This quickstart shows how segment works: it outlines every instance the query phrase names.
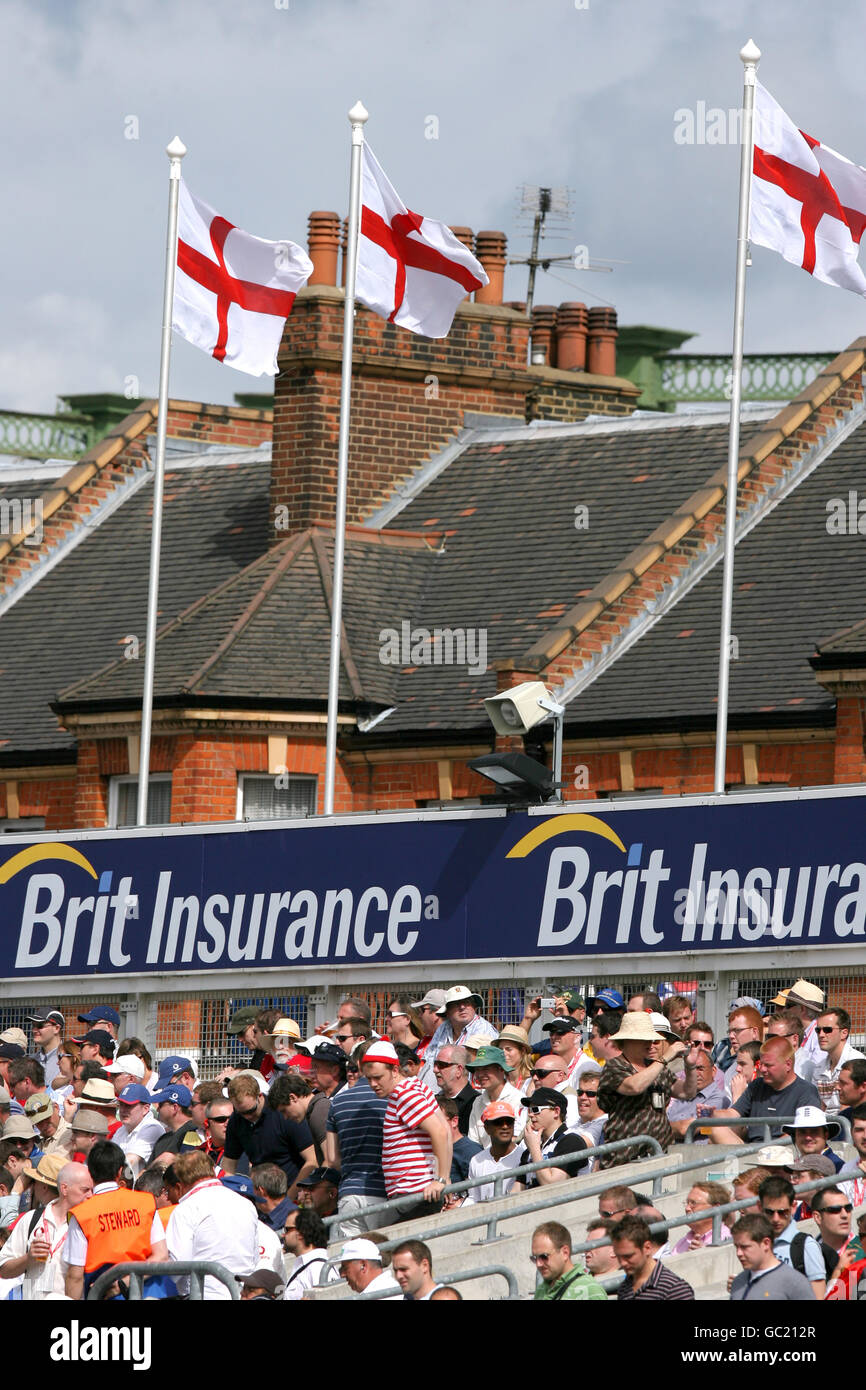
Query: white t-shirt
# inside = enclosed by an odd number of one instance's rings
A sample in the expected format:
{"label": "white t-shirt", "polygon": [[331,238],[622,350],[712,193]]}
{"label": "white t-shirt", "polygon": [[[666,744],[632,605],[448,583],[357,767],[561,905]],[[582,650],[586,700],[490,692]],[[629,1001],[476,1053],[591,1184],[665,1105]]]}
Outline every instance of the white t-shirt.
{"label": "white t-shirt", "polygon": [[128,1130],[125,1125],[121,1125],[112,1136],[112,1141],[120,1147],[126,1156],[138,1156],[145,1165],[150,1159],[154,1145],[166,1133],[165,1126],[147,1113],[133,1130]]}
{"label": "white t-shirt", "polygon": [[384,1270],[370,1282],[364,1292],[378,1292],[387,1289],[391,1291],[391,1296],[375,1300],[376,1302],[397,1301],[403,1301],[403,1294],[398,1284],[389,1270]]}
{"label": "white t-shirt", "polygon": [[43,1299],[49,1293],[65,1293],[65,1260],[68,1225],[66,1213],[58,1214],[56,1201],[46,1206],[30,1232],[32,1213],[26,1212],[20,1217],[0,1253],[0,1277],[4,1263],[25,1256],[34,1240],[46,1239],[52,1249],[48,1261],[24,1272],[21,1279],[23,1300]]}
{"label": "white t-shirt", "polygon": [[[498,1161],[494,1160],[488,1150],[474,1155],[470,1161],[468,1175],[471,1180],[489,1174],[493,1175],[503,1173],[518,1166],[521,1148],[518,1144],[513,1150]],[[494,1185],[492,1181],[488,1184],[468,1189],[462,1205],[472,1204],[493,1199],[494,1193]],[[502,1184],[502,1196],[507,1195],[511,1190],[515,1179],[509,1179]]]}
{"label": "white t-shirt", "polygon": [[[473,1103],[469,1118],[468,1137],[486,1148],[490,1147],[490,1138],[481,1120],[481,1114],[491,1102],[486,1091],[482,1091]],[[521,1136],[525,1127],[527,1115],[527,1108],[521,1104],[523,1095],[514,1085],[506,1081],[496,1101],[510,1105],[515,1113],[515,1125],[514,1134],[516,1139]]]}
{"label": "white t-shirt", "polygon": [[316,1248],[296,1257],[287,1278],[284,1296],[284,1301],[301,1301],[305,1292],[318,1286],[324,1263],[327,1261],[328,1255],[326,1248]]}
{"label": "white t-shirt", "polygon": [[256,1269],[266,1268],[273,1269],[279,1276],[281,1280],[285,1280],[285,1268],[283,1256],[283,1249],[279,1237],[273,1229],[259,1219],[258,1224],[259,1258]]}
{"label": "white t-shirt", "polygon": [[[259,1267],[259,1221],[253,1203],[222,1185],[218,1178],[201,1181],[181,1198],[169,1221],[166,1236],[170,1258],[179,1261],[203,1260],[220,1262],[232,1275],[244,1277]],[[204,1283],[204,1300],[229,1300],[231,1296],[227,1287],[219,1280],[206,1276]],[[188,1276],[177,1279],[179,1293],[188,1292]]]}

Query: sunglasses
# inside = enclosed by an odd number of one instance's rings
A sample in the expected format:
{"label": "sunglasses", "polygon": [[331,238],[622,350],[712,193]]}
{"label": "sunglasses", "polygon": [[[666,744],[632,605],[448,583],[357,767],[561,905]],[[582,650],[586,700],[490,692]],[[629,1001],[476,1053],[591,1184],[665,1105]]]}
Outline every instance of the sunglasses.
{"label": "sunglasses", "polygon": [[341,1043],[353,1039],[354,1035],[350,1033],[338,1034],[334,1035],[336,1041],[341,1042]]}
{"label": "sunglasses", "polygon": [[546,1262],[550,1260],[551,1256],[550,1254],[542,1253],[544,1254],[532,1255],[529,1256],[530,1261],[535,1265],[542,1262]]}
{"label": "sunglasses", "polygon": [[838,1025],[832,1026],[816,1026],[815,1031],[820,1034],[830,1034],[836,1031]]}
{"label": "sunglasses", "polygon": [[545,1070],[537,1069],[533,1069],[530,1074],[533,1077],[537,1079],[543,1079],[548,1076],[557,1074],[564,1075],[566,1071],[562,1068],[552,1068]]}
{"label": "sunglasses", "polygon": [[212,1126],[216,1124],[227,1124],[230,1116],[216,1116],[208,1118],[208,1125]]}
{"label": "sunglasses", "polygon": [[598,1094],[598,1090],[588,1090],[579,1088],[576,1093],[578,1096],[591,1097],[595,1098]]}
{"label": "sunglasses", "polygon": [[547,1110],[558,1110],[558,1107],[550,1105],[530,1105],[528,1108],[530,1115],[537,1115]]}
{"label": "sunglasses", "polygon": [[694,1037],[690,1037],[689,1040],[690,1045],[695,1046],[703,1050],[711,1050],[713,1043],[711,1039],[699,1039]]}
{"label": "sunglasses", "polygon": [[449,1063],[434,1061],[433,1066],[434,1071],[446,1069],[447,1068],[458,1064],[453,1063]]}
{"label": "sunglasses", "polygon": [[848,1203],[839,1205],[822,1207],[817,1214],[821,1215],[830,1214],[851,1213],[853,1209],[852,1203]]}

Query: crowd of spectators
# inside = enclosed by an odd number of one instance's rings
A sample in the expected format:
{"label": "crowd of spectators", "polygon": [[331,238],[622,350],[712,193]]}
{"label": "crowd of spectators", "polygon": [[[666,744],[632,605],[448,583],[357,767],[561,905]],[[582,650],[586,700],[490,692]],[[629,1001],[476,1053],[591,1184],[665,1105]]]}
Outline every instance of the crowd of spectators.
{"label": "crowd of spectators", "polygon": [[[203,1079],[192,1058],[173,1054],[156,1063],[141,1038],[118,1038],[121,1017],[108,1004],[91,1008],[74,1038],[58,1009],[35,1008],[23,1028],[0,1033],[0,1299],[86,1296],[99,1278],[103,1297],[125,1297],[126,1283],[104,1277],[114,1264],[172,1262],[178,1273],[146,1276],[145,1297],[186,1297],[189,1261],[218,1261],[236,1278],[242,1300],[297,1301],[323,1280],[343,1278],[353,1293],[405,1301],[460,1299],[457,1289],[434,1280],[431,1250],[417,1239],[383,1251],[389,1226],[532,1189],[538,1192],[590,1172],[611,1173],[595,1220],[579,1239],[599,1243],[579,1257],[567,1227],[550,1220],[534,1230],[531,1250],[539,1300],[605,1299],[601,1281],[622,1271],[619,1300],[689,1299],[694,1291],[663,1262],[729,1240],[744,1271],[730,1282],[731,1298],[830,1298],[844,1275],[849,1289],[866,1281],[860,1210],[866,1202],[866,1058],[850,1044],[850,1015],[802,978],[776,999],[768,1016],[756,998],[732,1001],[725,1038],[717,1039],[685,995],[634,994],[628,1001],[610,986],[585,999],[575,989],[563,993],[540,1030],[541,999],[528,999],[521,1023],[496,1026],[483,1016],[483,997],[464,984],[391,999],[378,1035],[364,999],[344,999],[334,1021],[305,1040],[297,1023],[273,1010],[239,1009],[228,1029],[250,1052],[249,1065]],[[647,1135],[666,1151],[681,1142],[736,1146],[763,1139],[768,1124],[771,1141],[719,1174],[698,1171],[686,1198],[682,1224],[669,1233],[650,1229],[664,1219],[650,1200],[617,1183],[614,1170],[645,1155]],[[833,1146],[848,1129],[857,1157],[848,1163]],[[208,1274],[204,1297],[229,1299],[227,1286]],[[733,1202],[751,1203],[718,1221],[713,1209]],[[835,1179],[838,1185],[797,1193],[805,1183]]]}

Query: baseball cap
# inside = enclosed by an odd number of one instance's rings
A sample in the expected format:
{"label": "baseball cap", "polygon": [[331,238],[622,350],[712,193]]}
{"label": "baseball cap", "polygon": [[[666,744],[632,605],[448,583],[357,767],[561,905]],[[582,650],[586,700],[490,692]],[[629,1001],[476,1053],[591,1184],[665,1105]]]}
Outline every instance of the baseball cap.
{"label": "baseball cap", "polygon": [[85,1035],[73,1038],[72,1041],[78,1044],[91,1043],[99,1045],[101,1051],[106,1055],[110,1053],[113,1055],[114,1045],[114,1040],[110,1034],[105,1030],[95,1029],[90,1029]]}
{"label": "baseball cap", "polygon": [[799,1157],[788,1165],[789,1169],[792,1173],[815,1172],[821,1177],[830,1177],[835,1175],[836,1170],[832,1160],[827,1156],[818,1154]]}
{"label": "baseball cap", "polygon": [[119,1027],[121,1021],[119,1013],[111,1006],[106,1004],[94,1006],[86,1013],[77,1016],[79,1022],[94,1023],[98,1021],[106,1021],[112,1023],[115,1027]]}
{"label": "baseball cap", "polygon": [[152,1096],[150,1092],[142,1085],[135,1083],[131,1083],[123,1088],[117,1097],[118,1102],[122,1104],[133,1105],[142,1103],[151,1104]]}
{"label": "baseball cap", "polygon": [[585,1001],[583,995],[574,990],[565,990],[561,996],[566,1005],[569,1010],[585,1007]]}
{"label": "baseball cap", "polygon": [[[363,1063],[379,1063],[394,1066],[398,1066],[398,1058],[396,1050],[390,1041],[380,1039],[372,1043],[365,1054]],[[316,1054],[317,1059],[322,1056],[323,1049],[319,1049]],[[336,1052],[341,1050],[332,1046],[327,1050]]]}
{"label": "baseball cap", "polygon": [[[428,1006],[438,1012],[444,1007],[446,995],[446,991],[442,989],[434,988],[427,991],[423,998],[418,1001],[411,1001],[411,1007],[417,1008]],[[368,1258],[359,1256],[353,1258]]]}
{"label": "baseball cap", "polygon": [[563,1034],[570,1032],[580,1032],[580,1026],[574,1018],[557,1016],[553,1018],[543,1025],[542,1031],[555,1032]]}
{"label": "baseball cap", "polygon": [[260,1011],[259,1006],[244,1006],[232,1015],[227,1027],[227,1032],[234,1035],[239,1035],[247,1029],[256,1019]]}
{"label": "baseball cap", "polygon": [[549,1087],[538,1087],[531,1096],[523,1096],[520,1104],[524,1107],[540,1105],[551,1105],[559,1108],[563,1114],[567,1108],[567,1099],[561,1092]]}
{"label": "baseball cap", "polygon": [[183,1108],[189,1108],[192,1101],[192,1095],[189,1089],[180,1083],[149,1095],[152,1104],[159,1104],[165,1102],[171,1102],[177,1104]]}
{"label": "baseball cap", "polygon": [[145,1072],[145,1066],[143,1060],[132,1054],[125,1054],[116,1058],[114,1062],[102,1068],[109,1074],[127,1073],[135,1077],[139,1080],[143,1080]]}
{"label": "baseball cap", "polygon": [[372,1241],[361,1238],[357,1238],[344,1243],[339,1256],[341,1262],[346,1262],[352,1260],[366,1260],[378,1263],[383,1263],[382,1253],[378,1246]]}
{"label": "baseball cap", "polygon": [[170,1083],[176,1076],[185,1071],[190,1072],[193,1076],[197,1076],[197,1071],[194,1063],[188,1057],[177,1055],[170,1055],[160,1062],[158,1071],[157,1088],[162,1089]]}
{"label": "baseball cap", "polygon": [[[262,1094],[267,1094],[270,1088],[269,1082],[265,1078],[262,1073],[257,1070],[248,1068],[237,1071],[234,1076],[247,1075],[252,1076],[256,1081]],[[223,1088],[223,1095],[228,1097],[228,1082]]]}
{"label": "baseball cap", "polygon": [[498,1101],[490,1104],[482,1111],[481,1117],[482,1123],[500,1119],[516,1119],[513,1107],[506,1102]]}
{"label": "baseball cap", "polygon": [[27,1017],[26,1021],[33,1023],[39,1024],[47,1022],[55,1022],[61,1029],[65,1029],[65,1019],[63,1014],[56,1010],[40,1009],[35,1009],[33,1014]]}
{"label": "baseball cap", "polygon": [[236,1276],[237,1281],[242,1288],[251,1289],[260,1289],[266,1292],[273,1298],[277,1298],[284,1288],[284,1283],[274,1269],[266,1268],[260,1268],[245,1276]]}
{"label": "baseball cap", "polygon": [[25,1114],[32,1124],[36,1124],[51,1117],[55,1103],[46,1092],[36,1092],[27,1099],[24,1108]]}
{"label": "baseball cap", "polygon": [[251,1178],[247,1175],[237,1174],[224,1174],[220,1179],[221,1184],[241,1196],[254,1201],[254,1186]]}
{"label": "baseball cap", "polygon": [[[495,1046],[483,1046],[478,1049],[475,1059],[466,1063],[467,1069],[475,1069],[493,1066],[498,1066],[507,1072],[513,1070],[512,1066],[508,1061],[503,1050]],[[369,1059],[369,1052],[366,1058]]]}
{"label": "baseball cap", "polygon": [[589,1003],[601,1003],[611,1010],[618,1010],[624,1008],[624,1000],[622,995],[616,990],[610,987],[606,987],[594,994],[589,996]]}
{"label": "baseball cap", "polygon": [[9,1060],[21,1058],[25,1055],[25,1048],[13,1042],[4,1042],[0,1044],[0,1059],[4,1059]]}
{"label": "baseball cap", "polygon": [[73,1133],[77,1132],[107,1136],[109,1124],[107,1117],[94,1110],[79,1108],[70,1123],[70,1127]]}
{"label": "baseball cap", "polygon": [[321,1182],[329,1183],[335,1186],[339,1186],[340,1176],[340,1172],[334,1168],[321,1166],[314,1169],[304,1178],[297,1182],[297,1186],[311,1187]]}

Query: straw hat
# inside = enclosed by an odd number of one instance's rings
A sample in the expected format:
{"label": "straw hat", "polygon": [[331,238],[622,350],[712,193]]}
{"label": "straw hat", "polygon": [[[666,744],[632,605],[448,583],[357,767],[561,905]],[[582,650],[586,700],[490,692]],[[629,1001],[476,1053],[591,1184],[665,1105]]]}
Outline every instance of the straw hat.
{"label": "straw hat", "polygon": [[69,1161],[65,1154],[58,1154],[43,1154],[35,1168],[29,1164],[23,1169],[24,1174],[32,1179],[37,1180],[56,1189],[58,1185],[58,1177],[60,1172]]}
{"label": "straw hat", "polygon": [[99,1078],[92,1078],[86,1082],[79,1100],[79,1107],[92,1105],[101,1106],[111,1106],[115,1104],[117,1099],[114,1087],[110,1080]]}
{"label": "straw hat", "polygon": [[503,1041],[506,1041],[515,1043],[527,1051],[531,1050],[531,1045],[528,1033],[523,1028],[518,1025],[506,1025],[500,1029],[499,1035],[494,1041],[494,1046],[500,1046]]}
{"label": "straw hat", "polygon": [[469,1051],[476,1051],[481,1048],[495,1046],[496,1039],[493,1035],[477,1034],[473,1034],[464,1040],[460,1045]]}
{"label": "straw hat", "polygon": [[819,1010],[824,1007],[825,997],[824,992],[818,987],[800,977],[788,991],[788,1004],[793,1003],[803,1005],[811,1009]]}
{"label": "straw hat", "polygon": [[270,1036],[274,1038],[279,1037],[289,1037],[296,1041],[300,1041],[301,1035],[299,1026],[295,1020],[284,1017],[277,1020],[272,1029]]}
{"label": "straw hat", "polygon": [[0,1033],[0,1042],[8,1043],[22,1047],[26,1052],[28,1045],[28,1040],[26,1035],[22,1029],[17,1027],[11,1027]]}
{"label": "straw hat", "polygon": [[748,1157],[746,1169],[753,1167],[789,1167],[795,1161],[796,1153],[792,1148],[779,1145],[773,1145],[764,1147]]}
{"label": "straw hat", "polygon": [[650,1042],[667,1041],[654,1028],[650,1016],[642,1012],[636,1011],[624,1015],[618,1032],[612,1036],[611,1041],[619,1043],[627,1041],[637,1041]]}

